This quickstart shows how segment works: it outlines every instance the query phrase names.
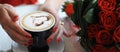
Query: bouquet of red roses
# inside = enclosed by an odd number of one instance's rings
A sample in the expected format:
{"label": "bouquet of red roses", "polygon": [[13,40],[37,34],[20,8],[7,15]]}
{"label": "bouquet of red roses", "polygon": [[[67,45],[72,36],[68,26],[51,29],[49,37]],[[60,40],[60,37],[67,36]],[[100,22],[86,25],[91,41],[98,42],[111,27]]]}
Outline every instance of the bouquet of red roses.
{"label": "bouquet of red roses", "polygon": [[81,30],[77,33],[76,34],[81,37],[80,42],[83,47],[88,52],[120,52],[120,25],[120,0],[74,0],[74,3],[69,3],[69,1],[66,5],[65,3],[64,10],[69,17],[71,17],[71,20],[77,25],[81,27]]}

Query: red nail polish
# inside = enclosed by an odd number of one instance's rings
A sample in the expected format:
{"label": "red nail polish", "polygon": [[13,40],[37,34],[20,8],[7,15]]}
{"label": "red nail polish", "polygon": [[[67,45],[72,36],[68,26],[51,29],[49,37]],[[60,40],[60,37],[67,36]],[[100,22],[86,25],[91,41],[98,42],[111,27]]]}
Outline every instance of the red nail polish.
{"label": "red nail polish", "polygon": [[14,19],[17,19],[18,17],[18,15],[14,16]]}
{"label": "red nail polish", "polygon": [[80,27],[76,25],[74,25],[72,26],[79,29]]}
{"label": "red nail polish", "polygon": [[68,37],[71,37],[71,35],[64,32],[63,33],[64,35]]}
{"label": "red nail polish", "polygon": [[15,16],[14,16],[13,20],[14,22],[17,21],[18,17],[17,15]]}
{"label": "red nail polish", "polygon": [[62,38],[57,38],[56,42],[57,40],[57,43],[60,43],[61,39]]}
{"label": "red nail polish", "polygon": [[33,38],[30,36],[26,35],[27,38]]}
{"label": "red nail polish", "polygon": [[47,44],[50,44],[52,41],[52,39],[50,38],[47,39]]}
{"label": "red nail polish", "polygon": [[53,28],[52,30],[53,34],[55,31],[56,33],[57,27]]}
{"label": "red nail polish", "polygon": [[24,44],[24,46],[28,46],[28,44]]}

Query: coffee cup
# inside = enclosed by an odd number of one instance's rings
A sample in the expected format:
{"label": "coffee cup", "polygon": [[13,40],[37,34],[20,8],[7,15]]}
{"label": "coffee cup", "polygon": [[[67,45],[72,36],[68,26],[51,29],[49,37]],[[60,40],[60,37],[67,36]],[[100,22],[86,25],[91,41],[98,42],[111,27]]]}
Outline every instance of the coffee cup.
{"label": "coffee cup", "polygon": [[32,35],[33,40],[33,44],[28,46],[28,48],[29,52],[35,52],[37,50],[40,52],[41,51],[48,52],[49,48],[49,46],[47,44],[46,39],[50,36],[52,32],[52,28],[53,28],[55,24],[55,20],[56,21],[54,16],[51,14],[47,12],[43,11],[37,11],[24,15],[21,19],[20,17],[19,23],[20,21],[20,26],[26,31]]}

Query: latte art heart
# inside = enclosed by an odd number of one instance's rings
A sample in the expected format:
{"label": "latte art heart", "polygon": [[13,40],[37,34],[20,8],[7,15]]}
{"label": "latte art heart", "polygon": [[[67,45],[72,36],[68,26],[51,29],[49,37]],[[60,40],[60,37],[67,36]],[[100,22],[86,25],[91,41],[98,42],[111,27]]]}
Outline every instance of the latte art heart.
{"label": "latte art heart", "polygon": [[42,11],[38,11],[36,12],[30,13],[24,16],[20,19],[20,25],[25,29],[29,31],[36,31],[34,32],[39,31],[37,32],[41,31],[44,31],[49,29],[53,27],[55,23],[55,19],[54,16],[49,13]]}

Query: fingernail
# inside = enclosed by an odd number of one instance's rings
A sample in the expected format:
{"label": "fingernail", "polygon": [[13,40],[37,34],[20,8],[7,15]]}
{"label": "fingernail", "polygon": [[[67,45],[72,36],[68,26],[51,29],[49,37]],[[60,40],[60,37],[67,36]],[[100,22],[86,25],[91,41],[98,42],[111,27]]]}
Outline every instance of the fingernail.
{"label": "fingernail", "polygon": [[18,19],[18,15],[14,16],[13,20],[14,22]]}
{"label": "fingernail", "polygon": [[26,35],[27,38],[33,38],[30,36]]}
{"label": "fingernail", "polygon": [[50,44],[52,41],[52,39],[50,38],[47,39],[47,44]]}
{"label": "fingernail", "polygon": [[14,19],[17,19],[18,17],[18,15],[14,16]]}
{"label": "fingernail", "polygon": [[60,43],[61,39],[62,38],[57,38],[56,42],[59,43]]}
{"label": "fingernail", "polygon": [[24,44],[24,46],[28,46],[28,44]]}
{"label": "fingernail", "polygon": [[81,28],[79,26],[75,25],[73,25],[73,27],[77,28]]}
{"label": "fingernail", "polygon": [[63,33],[64,35],[68,37],[71,37],[71,35],[64,32]]}
{"label": "fingernail", "polygon": [[53,34],[55,31],[56,33],[57,27],[53,28],[52,30]]}

